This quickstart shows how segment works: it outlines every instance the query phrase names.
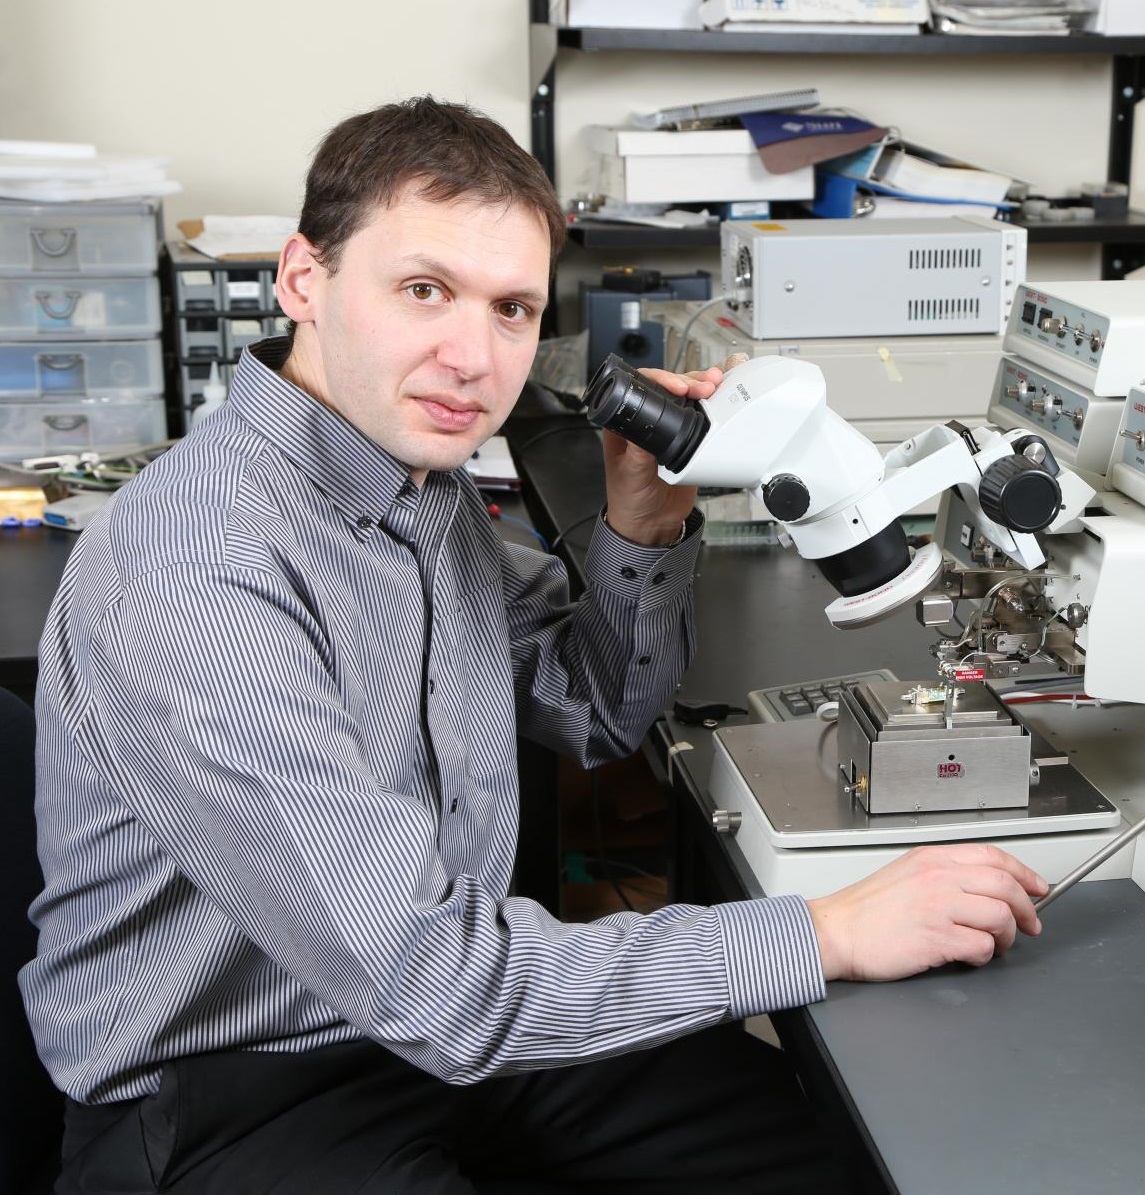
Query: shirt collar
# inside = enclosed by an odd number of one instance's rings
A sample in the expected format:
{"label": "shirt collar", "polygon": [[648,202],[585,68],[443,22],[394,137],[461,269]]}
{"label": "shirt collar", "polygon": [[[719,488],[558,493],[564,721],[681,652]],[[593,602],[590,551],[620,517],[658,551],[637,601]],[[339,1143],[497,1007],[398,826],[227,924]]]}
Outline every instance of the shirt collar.
{"label": "shirt collar", "polygon": [[330,499],[347,520],[359,525],[367,518],[376,525],[405,485],[410,484],[409,467],[396,460],[336,412],[281,376],[280,371],[289,354],[289,339],[276,336],[246,347],[242,352],[229,389],[228,407],[282,452]]}

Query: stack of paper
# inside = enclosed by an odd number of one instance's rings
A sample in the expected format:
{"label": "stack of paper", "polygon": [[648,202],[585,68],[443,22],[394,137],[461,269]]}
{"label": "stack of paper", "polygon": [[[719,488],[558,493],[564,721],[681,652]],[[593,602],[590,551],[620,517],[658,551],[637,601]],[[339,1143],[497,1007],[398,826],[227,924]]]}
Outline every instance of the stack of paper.
{"label": "stack of paper", "polygon": [[521,482],[506,437],[495,436],[487,440],[465,465],[465,469],[474,479],[479,489],[488,490],[515,491],[521,489]]}
{"label": "stack of paper", "polygon": [[162,196],[182,191],[182,185],[166,176],[169,160],[161,157],[100,155],[94,145],[54,142],[0,141],[0,197],[38,202],[62,202]]}
{"label": "stack of paper", "polygon": [[699,15],[704,25],[728,32],[778,32],[896,33],[917,34],[930,15],[927,0],[702,0]]}
{"label": "stack of paper", "polygon": [[1098,10],[1100,0],[953,0],[931,0],[932,24],[938,32],[950,34],[1067,34]]}
{"label": "stack of paper", "polygon": [[213,259],[241,259],[264,260],[268,258],[277,258],[285,241],[298,226],[295,217],[272,215],[235,216],[207,215],[200,220],[181,221],[178,226],[192,248]]}

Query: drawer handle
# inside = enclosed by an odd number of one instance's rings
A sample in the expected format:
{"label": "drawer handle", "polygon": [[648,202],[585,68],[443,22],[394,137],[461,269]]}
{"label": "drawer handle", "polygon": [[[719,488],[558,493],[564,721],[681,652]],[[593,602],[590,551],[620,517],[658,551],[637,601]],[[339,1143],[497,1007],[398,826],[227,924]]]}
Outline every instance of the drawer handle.
{"label": "drawer handle", "polygon": [[[54,257],[61,257],[69,251],[76,237],[76,228],[63,227],[58,229],[31,229],[31,236],[36,246],[45,256]],[[58,246],[50,243],[48,239],[54,233],[59,239]]]}
{"label": "drawer handle", "polygon": [[45,315],[52,319],[59,320],[67,320],[73,318],[83,293],[79,291],[70,291],[64,292],[64,304],[59,306],[53,306],[51,293],[46,291],[37,291],[34,296]]}
{"label": "drawer handle", "polygon": [[60,354],[42,353],[37,355],[37,359],[44,368],[61,371],[75,369],[83,360],[82,354]]}
{"label": "drawer handle", "polygon": [[87,416],[82,414],[72,415],[46,415],[42,417],[43,422],[54,431],[61,432],[71,432],[83,427],[88,421]]}

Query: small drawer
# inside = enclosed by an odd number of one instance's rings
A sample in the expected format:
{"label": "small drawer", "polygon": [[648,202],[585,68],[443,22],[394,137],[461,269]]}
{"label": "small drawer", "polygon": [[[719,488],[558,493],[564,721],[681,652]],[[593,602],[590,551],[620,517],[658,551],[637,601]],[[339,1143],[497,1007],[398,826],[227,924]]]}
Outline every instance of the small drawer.
{"label": "small drawer", "polygon": [[0,398],[48,398],[67,395],[138,397],[163,392],[162,351],[158,340],[108,341],[33,343],[0,343]]}
{"label": "small drawer", "polygon": [[210,359],[217,359],[225,356],[223,321],[218,315],[188,315],[179,318],[177,327],[178,337],[178,353],[181,359],[205,358]]}
{"label": "small drawer", "polygon": [[161,329],[161,314],[158,280],[153,275],[114,279],[74,275],[55,275],[20,279],[0,277],[0,338],[21,340],[33,337],[52,339],[83,337],[107,339],[157,336]]}
{"label": "small drawer", "polygon": [[228,264],[221,281],[223,305],[224,310],[231,312],[251,312],[272,309],[274,304],[274,271],[253,267],[246,267]]}
{"label": "small drawer", "polygon": [[151,203],[61,204],[42,205],[8,202],[0,203],[0,274],[48,273],[121,275],[155,273],[158,265],[159,222],[157,206]]}
{"label": "small drawer", "polygon": [[88,398],[59,402],[20,402],[0,401],[0,460],[12,461],[64,452],[82,451],[115,452],[158,443],[167,438],[166,411],[163,396],[159,394],[131,399]]}
{"label": "small drawer", "polygon": [[174,285],[176,309],[182,312],[219,312],[222,308],[221,291],[220,287],[221,275],[216,269],[187,269],[174,271]]}
{"label": "small drawer", "polygon": [[258,316],[248,318],[228,318],[224,320],[224,349],[223,356],[232,360],[237,359],[243,347],[256,342],[269,335],[267,329],[271,321]]}

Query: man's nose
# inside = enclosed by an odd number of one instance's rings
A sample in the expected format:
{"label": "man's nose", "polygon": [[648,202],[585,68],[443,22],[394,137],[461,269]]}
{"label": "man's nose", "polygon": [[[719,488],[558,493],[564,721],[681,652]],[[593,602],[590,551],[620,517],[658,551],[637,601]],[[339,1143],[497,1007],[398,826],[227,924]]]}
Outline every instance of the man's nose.
{"label": "man's nose", "polygon": [[455,310],[447,331],[438,349],[439,362],[455,372],[464,380],[470,380],[487,375],[492,369],[494,354],[495,334],[488,309],[478,306],[470,307],[459,304]]}

